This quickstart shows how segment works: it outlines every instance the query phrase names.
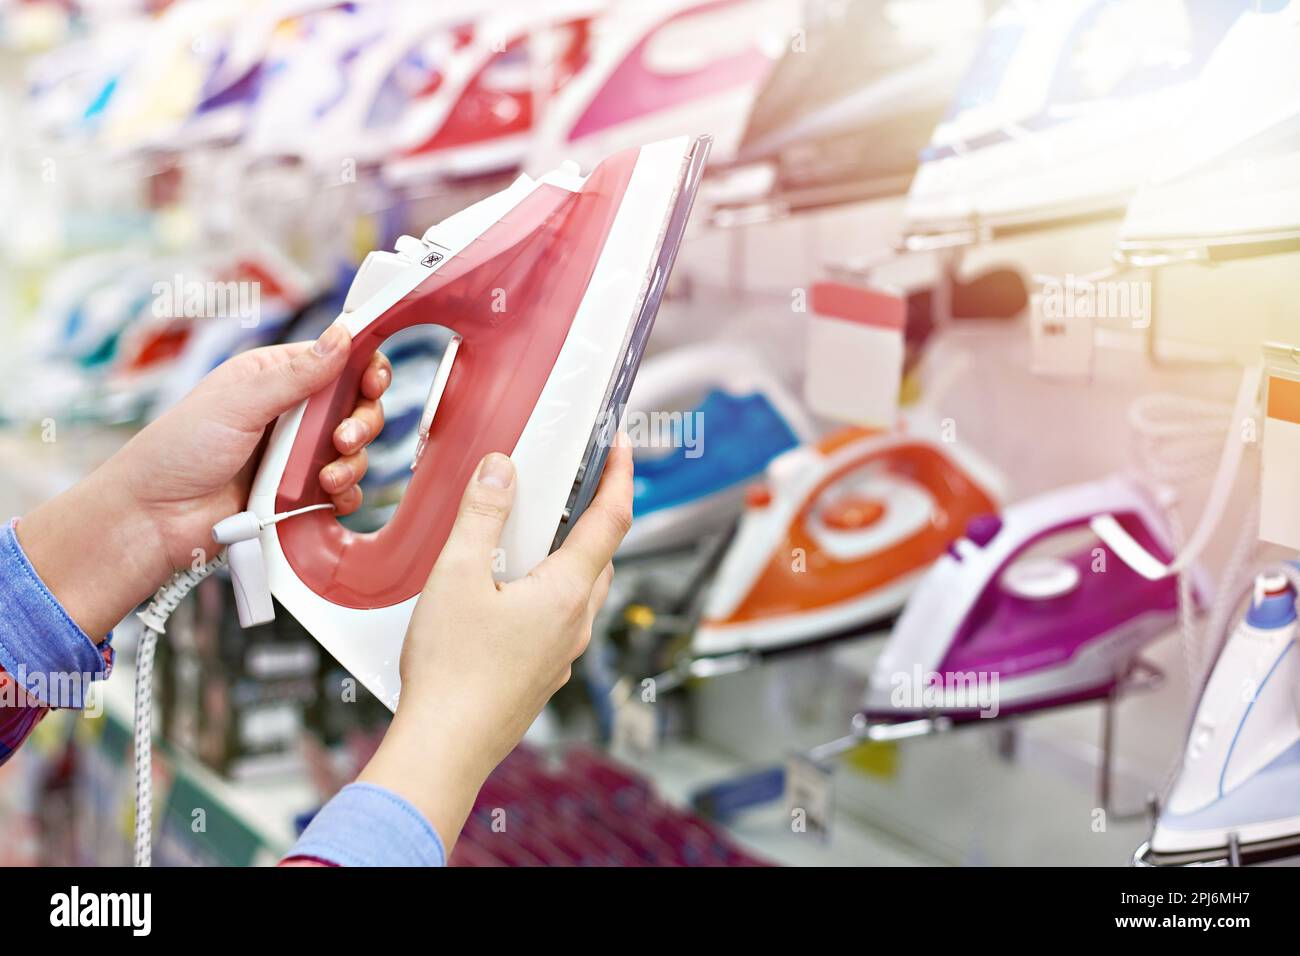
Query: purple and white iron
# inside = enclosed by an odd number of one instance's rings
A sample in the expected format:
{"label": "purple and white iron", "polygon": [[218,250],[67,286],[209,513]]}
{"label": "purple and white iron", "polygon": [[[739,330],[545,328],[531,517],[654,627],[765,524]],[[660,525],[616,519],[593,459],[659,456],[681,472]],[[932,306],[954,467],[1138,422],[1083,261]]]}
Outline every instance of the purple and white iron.
{"label": "purple and white iron", "polygon": [[[871,673],[863,709],[868,721],[889,721],[942,716],[957,720],[1031,711],[1106,696],[1128,675],[1142,647],[1175,624],[1179,607],[1176,577],[1152,581],[1133,571],[1088,527],[1095,515],[1110,515],[1149,550],[1168,556],[1172,551],[1171,534],[1162,510],[1132,479],[1117,476],[1060,489],[969,522],[966,532],[930,570],[914,592]],[[1191,574],[1195,602],[1203,607],[1205,591],[1197,571]]]}

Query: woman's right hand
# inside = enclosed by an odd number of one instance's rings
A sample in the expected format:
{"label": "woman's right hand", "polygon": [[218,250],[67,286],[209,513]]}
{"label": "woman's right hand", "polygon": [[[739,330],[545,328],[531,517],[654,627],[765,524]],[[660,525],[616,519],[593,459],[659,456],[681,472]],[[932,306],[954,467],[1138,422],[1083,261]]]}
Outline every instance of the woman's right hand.
{"label": "woman's right hand", "polygon": [[626,437],[620,433],[610,453],[597,494],[561,546],[523,579],[497,584],[492,573],[503,527],[515,497],[515,474],[512,461],[500,453],[486,456],[464,494],[456,522],[416,606],[401,656],[402,693],[396,714],[381,746],[359,779],[386,787],[402,796],[426,814],[449,852],[487,775],[514,748],[552,695],[569,680],[572,662],[587,648],[594,619],[608,593],[613,573],[612,558],[629,527],[632,514],[632,453]]}

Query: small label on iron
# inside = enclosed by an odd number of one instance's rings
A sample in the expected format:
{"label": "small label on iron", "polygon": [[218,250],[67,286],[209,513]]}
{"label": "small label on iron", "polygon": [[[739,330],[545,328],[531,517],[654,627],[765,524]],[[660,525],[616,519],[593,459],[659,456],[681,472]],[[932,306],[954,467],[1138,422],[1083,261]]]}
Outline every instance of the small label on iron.
{"label": "small label on iron", "polygon": [[834,800],[834,774],[832,768],[819,764],[803,754],[795,753],[789,758],[786,768],[785,800],[791,828],[794,833],[809,833],[823,840],[829,840]]}
{"label": "small label on iron", "polygon": [[445,257],[442,253],[434,251],[427,254],[421,261],[423,266],[431,268],[442,262]]}
{"label": "small label on iron", "polygon": [[618,706],[614,715],[611,746],[611,752],[617,757],[633,764],[642,762],[652,757],[657,749],[659,732],[658,717],[654,704],[646,702],[636,695],[632,695]]}

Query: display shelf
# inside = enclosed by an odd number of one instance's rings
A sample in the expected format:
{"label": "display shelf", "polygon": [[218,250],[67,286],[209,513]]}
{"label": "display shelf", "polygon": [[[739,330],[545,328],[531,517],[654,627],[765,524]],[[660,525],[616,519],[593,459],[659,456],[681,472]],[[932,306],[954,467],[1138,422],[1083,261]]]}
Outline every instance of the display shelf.
{"label": "display shelf", "polygon": [[[171,747],[164,747],[165,759],[174,777],[186,780],[200,793],[231,814],[257,836],[263,850],[274,859],[284,854],[296,839],[295,818],[319,806],[319,797],[305,776],[279,775],[262,779],[232,781],[216,773],[191,755]],[[112,678],[102,684],[104,719],[130,732],[133,726],[134,667],[120,652]]]}
{"label": "display shelf", "polygon": [[[848,866],[852,865],[905,866],[937,865],[946,862],[882,830],[849,816],[837,815],[826,837],[809,832],[795,832],[784,801],[777,801],[749,810],[725,825],[725,829],[750,852],[775,864],[797,866]],[[700,787],[746,773],[755,767],[706,745],[670,741],[632,766],[652,779],[663,797],[683,805],[689,804],[692,793]]]}
{"label": "display shelf", "polygon": [[[1099,707],[1087,705],[994,727],[881,747],[863,761],[842,761],[835,777],[834,815],[829,840],[793,832],[780,800],[733,820],[729,829],[751,852],[781,864],[1025,863],[1052,860],[1120,866],[1147,833],[1146,820],[1111,817],[1096,831]],[[958,413],[959,435],[997,462],[1027,462],[1014,470],[1016,498],[1125,466],[1125,442],[1085,442],[1051,422],[1066,419],[1079,400],[1087,397],[1101,436],[1126,435],[1125,411],[1132,397],[1158,386],[1180,391],[1209,384],[1181,370],[1143,374],[1141,354],[1108,351],[1096,371],[1105,396],[1029,376],[1019,329],[1011,324],[962,329],[936,345],[935,362],[964,353],[969,364],[946,403]],[[793,752],[843,735],[880,641],[868,640],[795,655],[747,672],[700,682],[690,687],[692,740],[671,739],[637,766],[667,798],[685,804],[695,789],[760,766],[780,765]],[[1178,643],[1172,636],[1153,645],[1153,654],[1171,678],[1166,687],[1121,704],[1116,753],[1117,799],[1121,809],[1139,810],[1147,792],[1159,790],[1180,750],[1190,700]],[[123,430],[84,433],[69,426],[47,445],[36,431],[0,433],[0,511],[16,514],[62,489],[107,457],[126,437]],[[294,818],[315,803],[310,787],[300,780],[230,782],[183,754],[174,756],[177,772],[247,825],[272,855],[292,843]],[[108,720],[129,729],[131,718],[131,655],[124,641],[117,675],[107,685]],[[665,331],[692,322],[698,308],[718,306],[718,296],[702,295],[698,303],[680,303],[665,315]],[[776,324],[776,301],[751,296],[742,304],[746,321]],[[1012,393],[1034,397],[1015,403],[1016,427],[997,429],[991,424]],[[612,607],[636,575],[630,567],[616,576]],[[1231,376],[1215,374],[1213,388],[1227,394]],[[1185,519],[1192,521],[1198,497],[1190,494]]]}

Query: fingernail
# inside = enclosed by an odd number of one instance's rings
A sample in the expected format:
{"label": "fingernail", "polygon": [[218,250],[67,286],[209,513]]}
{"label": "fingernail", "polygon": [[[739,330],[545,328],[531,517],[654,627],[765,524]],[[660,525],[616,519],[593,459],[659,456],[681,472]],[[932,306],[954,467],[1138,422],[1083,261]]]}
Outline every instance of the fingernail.
{"label": "fingernail", "polygon": [[343,345],[345,330],[339,323],[335,322],[328,327],[312,346],[312,350],[317,356],[324,357],[329,355],[338,349]]}
{"label": "fingernail", "polygon": [[615,443],[617,447],[629,447],[631,443],[630,438],[625,430],[620,429],[616,434]]}
{"label": "fingernail", "polygon": [[323,483],[327,483],[331,486],[336,488],[342,485],[350,474],[346,466],[336,463],[326,467],[322,476]]}
{"label": "fingernail", "polygon": [[479,471],[478,480],[480,484],[486,487],[501,489],[509,488],[513,475],[513,464],[508,456],[498,453],[492,453],[483,460]]}
{"label": "fingernail", "polygon": [[386,389],[390,383],[391,379],[391,374],[387,368],[383,368],[381,367],[378,372],[381,388]]}
{"label": "fingernail", "polygon": [[358,441],[361,437],[359,423],[353,419],[346,419],[339,427],[337,431],[338,440],[345,445],[350,445]]}

